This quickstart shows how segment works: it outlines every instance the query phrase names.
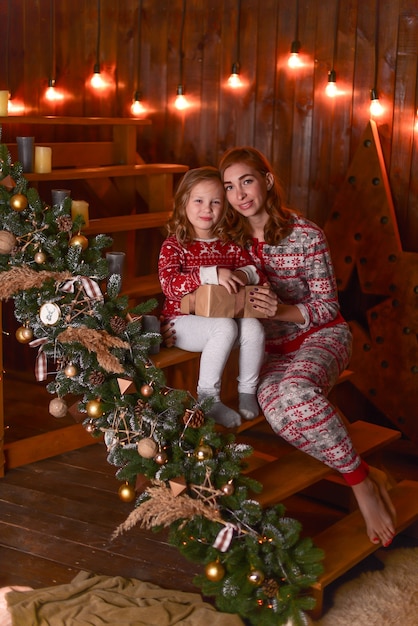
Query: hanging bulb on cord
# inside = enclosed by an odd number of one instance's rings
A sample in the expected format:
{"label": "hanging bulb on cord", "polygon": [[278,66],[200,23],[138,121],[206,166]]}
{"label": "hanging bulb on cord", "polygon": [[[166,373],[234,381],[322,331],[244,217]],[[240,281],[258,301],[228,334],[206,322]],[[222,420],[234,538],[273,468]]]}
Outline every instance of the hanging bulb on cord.
{"label": "hanging bulb on cord", "polygon": [[231,73],[229,77],[227,82],[230,87],[233,88],[238,88],[242,86],[242,83],[240,77],[240,65],[238,62],[234,62],[236,63],[233,63]]}
{"label": "hanging bulb on cord", "polygon": [[91,86],[96,89],[101,89],[105,87],[105,83],[101,75],[100,70],[100,63],[95,63],[93,71],[93,75],[90,82],[91,82]]}
{"label": "hanging bulb on cord", "polygon": [[56,83],[55,79],[49,79],[48,83],[48,87],[45,93],[45,97],[48,101],[52,102],[56,102],[62,100],[63,100],[64,97],[62,93],[56,89]]}
{"label": "hanging bulb on cord", "polygon": [[134,116],[138,117],[143,116],[147,113],[146,109],[141,101],[141,95],[139,91],[136,91],[134,95],[133,101],[131,107],[131,112]]}
{"label": "hanging bulb on cord", "polygon": [[383,108],[379,100],[378,93],[377,95],[377,90],[374,88],[370,90],[370,101],[371,99],[370,108],[370,114],[375,117],[380,117],[383,113]]}
{"label": "hanging bulb on cord", "polygon": [[184,95],[184,92],[183,85],[179,84],[177,88],[177,95],[175,100],[174,105],[177,110],[181,111],[189,107],[189,104],[187,100]]}
{"label": "hanging bulb on cord", "polygon": [[301,46],[300,41],[296,40],[292,42],[291,47],[290,55],[288,59],[288,66],[293,69],[298,68],[303,66],[303,64],[299,55],[300,50]]}
{"label": "hanging bulb on cord", "polygon": [[334,69],[333,69],[328,72],[328,81],[327,85],[325,89],[326,95],[331,98],[336,96],[338,92],[337,86],[336,83],[336,73]]}

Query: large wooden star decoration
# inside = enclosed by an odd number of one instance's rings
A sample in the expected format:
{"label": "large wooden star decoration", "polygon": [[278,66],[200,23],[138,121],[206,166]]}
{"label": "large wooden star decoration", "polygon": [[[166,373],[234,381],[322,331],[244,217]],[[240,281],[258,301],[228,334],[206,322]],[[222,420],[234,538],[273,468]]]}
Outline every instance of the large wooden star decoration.
{"label": "large wooden star decoration", "polygon": [[376,124],[372,120],[366,129],[325,227],[335,268],[339,291],[351,289],[342,299],[358,299],[359,294],[353,293],[353,282],[361,292],[362,302],[371,305],[365,312],[367,324],[362,325],[359,320],[348,317],[354,338],[353,356],[350,367],[354,372],[352,382],[378,409],[412,440],[417,440],[416,422],[418,402],[418,253],[404,252],[402,248],[393,203]]}

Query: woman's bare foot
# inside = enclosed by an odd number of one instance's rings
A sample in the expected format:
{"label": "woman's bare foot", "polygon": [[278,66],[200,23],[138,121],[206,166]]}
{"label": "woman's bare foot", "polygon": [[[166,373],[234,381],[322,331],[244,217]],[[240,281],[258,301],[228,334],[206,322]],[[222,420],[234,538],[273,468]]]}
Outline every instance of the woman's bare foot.
{"label": "woman's bare foot", "polygon": [[352,487],[355,496],[361,512],[365,521],[368,535],[373,544],[381,542],[384,546],[388,546],[391,542],[395,533],[395,528],[396,512],[388,492],[387,487],[388,482],[385,472],[371,466],[368,477],[360,483]]}

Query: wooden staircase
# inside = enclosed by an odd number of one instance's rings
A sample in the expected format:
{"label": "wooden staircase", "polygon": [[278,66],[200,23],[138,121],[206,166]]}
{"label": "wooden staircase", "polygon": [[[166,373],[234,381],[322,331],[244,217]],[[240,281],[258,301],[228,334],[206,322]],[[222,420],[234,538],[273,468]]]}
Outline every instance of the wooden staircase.
{"label": "wooden staircase", "polygon": [[[324,572],[312,587],[311,594],[316,598],[316,607],[310,614],[315,620],[322,614],[324,591],[326,587],[382,546],[371,543],[367,536],[362,515],[354,503],[351,490],[338,474],[319,461],[294,448],[271,433],[267,435],[275,443],[267,450],[260,437],[260,429],[269,429],[263,415],[254,420],[245,422],[235,430],[236,440],[253,446],[253,453],[248,461],[247,474],[262,484],[263,488],[260,494],[252,494],[263,506],[267,507],[282,503],[299,494],[312,496],[327,501],[328,505],[340,508],[343,500],[345,513],[338,522],[332,522],[312,537],[315,544],[324,551]],[[384,448],[401,437],[401,432],[363,421],[349,422],[342,416],[355,446],[360,455],[371,464],[379,465]],[[397,534],[418,520],[418,482],[403,480],[393,486],[390,493],[397,512]],[[164,349],[152,357],[155,364],[170,373],[172,378],[181,383],[182,371],[180,365],[190,363],[197,373],[199,353],[190,353],[176,348]],[[351,372],[345,371],[337,383],[342,384],[351,377]],[[223,377],[235,381],[235,376],[228,371]]]}

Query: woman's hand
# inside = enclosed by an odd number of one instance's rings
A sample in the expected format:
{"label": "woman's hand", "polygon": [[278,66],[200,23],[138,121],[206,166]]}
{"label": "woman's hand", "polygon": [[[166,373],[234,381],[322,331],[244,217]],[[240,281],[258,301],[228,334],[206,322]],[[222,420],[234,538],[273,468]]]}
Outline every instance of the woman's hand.
{"label": "woman's hand", "polygon": [[279,302],[276,294],[269,285],[255,287],[251,290],[249,295],[251,304],[253,308],[267,316],[268,318],[272,318],[276,316],[278,309]]}
{"label": "woman's hand", "polygon": [[163,339],[163,344],[167,347],[174,347],[176,338],[175,329],[173,323],[167,321],[161,314],[160,318],[160,333]]}

